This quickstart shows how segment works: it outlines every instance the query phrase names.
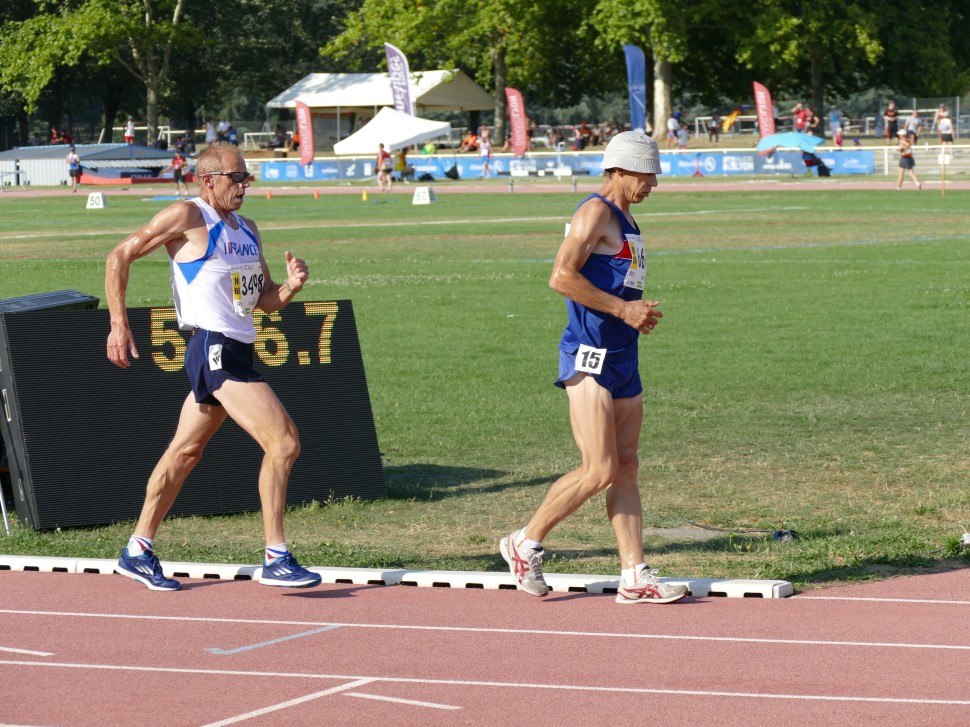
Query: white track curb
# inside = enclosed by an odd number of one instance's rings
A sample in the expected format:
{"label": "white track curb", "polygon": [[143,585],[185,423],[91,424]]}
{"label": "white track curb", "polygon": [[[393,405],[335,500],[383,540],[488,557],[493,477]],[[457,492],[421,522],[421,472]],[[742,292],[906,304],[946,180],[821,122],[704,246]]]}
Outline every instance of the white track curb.
{"label": "white track curb", "polygon": [[[311,571],[320,574],[324,583],[366,585],[406,585],[424,587],[464,588],[494,590],[515,588],[511,575],[503,572],[417,571],[412,570],[339,567],[323,568],[312,566]],[[776,580],[717,579],[688,579],[668,577],[660,579],[667,583],[687,585],[693,597],[762,598],[784,598],[793,595],[794,590],[791,582]],[[101,574],[112,574],[116,565],[115,560],[95,559],[0,555],[0,570]],[[195,579],[246,580],[258,579],[261,567],[253,565],[189,563],[161,561],[165,576]],[[553,592],[581,592],[594,593],[615,592],[620,582],[616,576],[546,573],[545,578]]]}

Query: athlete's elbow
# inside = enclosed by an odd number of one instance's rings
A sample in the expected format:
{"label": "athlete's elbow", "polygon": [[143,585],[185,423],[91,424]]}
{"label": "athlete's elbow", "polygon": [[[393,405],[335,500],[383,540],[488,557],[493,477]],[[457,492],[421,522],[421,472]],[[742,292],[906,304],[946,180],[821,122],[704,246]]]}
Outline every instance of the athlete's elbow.
{"label": "athlete's elbow", "polygon": [[549,280],[549,287],[553,290],[561,294],[565,294],[567,281],[566,277],[562,271],[556,268],[553,272]]}

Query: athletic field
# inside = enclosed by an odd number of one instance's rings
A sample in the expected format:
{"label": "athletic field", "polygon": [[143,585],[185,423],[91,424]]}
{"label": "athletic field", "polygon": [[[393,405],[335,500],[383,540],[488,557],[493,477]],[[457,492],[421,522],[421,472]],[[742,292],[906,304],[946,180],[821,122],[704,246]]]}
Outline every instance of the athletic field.
{"label": "athletic field", "polygon": [[[756,184],[736,192],[664,192],[664,186],[635,211],[648,243],[647,296],[660,300],[665,319],[641,344],[641,370],[648,393],[640,459],[648,561],[665,575],[688,577],[781,578],[799,585],[869,577],[969,561],[960,547],[961,522],[970,528],[970,240],[968,191],[858,190],[762,191]],[[256,184],[242,211],[259,223],[272,273],[281,274],[284,249],[307,259],[312,277],[300,299],[353,299],[381,449],[385,453],[389,498],[378,502],[339,501],[296,508],[287,516],[288,541],[304,564],[462,570],[504,570],[496,545],[499,537],[524,524],[553,480],[577,464],[564,394],[552,386],[557,364],[556,345],[565,320],[562,298],[547,287],[552,259],[580,193],[514,194],[442,194],[431,206],[412,206],[404,193],[380,203],[353,195],[265,195]],[[120,239],[168,203],[143,196],[110,194],[106,210],[85,210],[85,195],[0,199],[0,298],[68,288],[103,297],[104,256]],[[256,563],[262,546],[259,514],[166,520],[156,541],[162,560]],[[546,542],[549,572],[617,573],[615,545],[600,495],[555,530]],[[39,533],[18,528],[0,546],[2,553],[115,558],[133,524]],[[129,290],[129,306],[170,305],[167,258],[161,251],[135,264]],[[771,537],[776,530],[795,530],[799,539],[785,543]]]}

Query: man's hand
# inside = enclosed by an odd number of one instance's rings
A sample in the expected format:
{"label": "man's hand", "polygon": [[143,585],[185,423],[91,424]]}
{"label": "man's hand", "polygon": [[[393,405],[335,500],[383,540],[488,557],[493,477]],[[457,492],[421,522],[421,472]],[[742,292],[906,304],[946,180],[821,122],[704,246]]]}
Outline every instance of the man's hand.
{"label": "man's hand", "polygon": [[303,259],[293,256],[290,251],[285,251],[285,257],[287,272],[287,283],[294,293],[299,292],[304,286],[308,278],[308,267],[306,263]]}
{"label": "man's hand", "polygon": [[107,357],[112,363],[121,368],[127,368],[131,366],[128,356],[129,350],[133,359],[138,359],[139,357],[135,343],[130,330],[127,326],[112,326],[107,342]]}
{"label": "man's hand", "polygon": [[624,305],[620,318],[630,326],[645,335],[650,333],[664,315],[655,307],[659,305],[659,301],[643,300],[637,301],[627,301]]}

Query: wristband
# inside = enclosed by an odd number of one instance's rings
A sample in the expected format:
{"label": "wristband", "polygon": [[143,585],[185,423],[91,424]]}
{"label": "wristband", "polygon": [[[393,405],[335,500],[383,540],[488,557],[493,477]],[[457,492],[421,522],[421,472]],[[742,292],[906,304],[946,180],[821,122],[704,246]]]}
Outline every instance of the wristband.
{"label": "wristband", "polygon": [[297,294],[296,293],[289,284],[288,279],[287,280],[283,282],[288,291],[293,295]]}

